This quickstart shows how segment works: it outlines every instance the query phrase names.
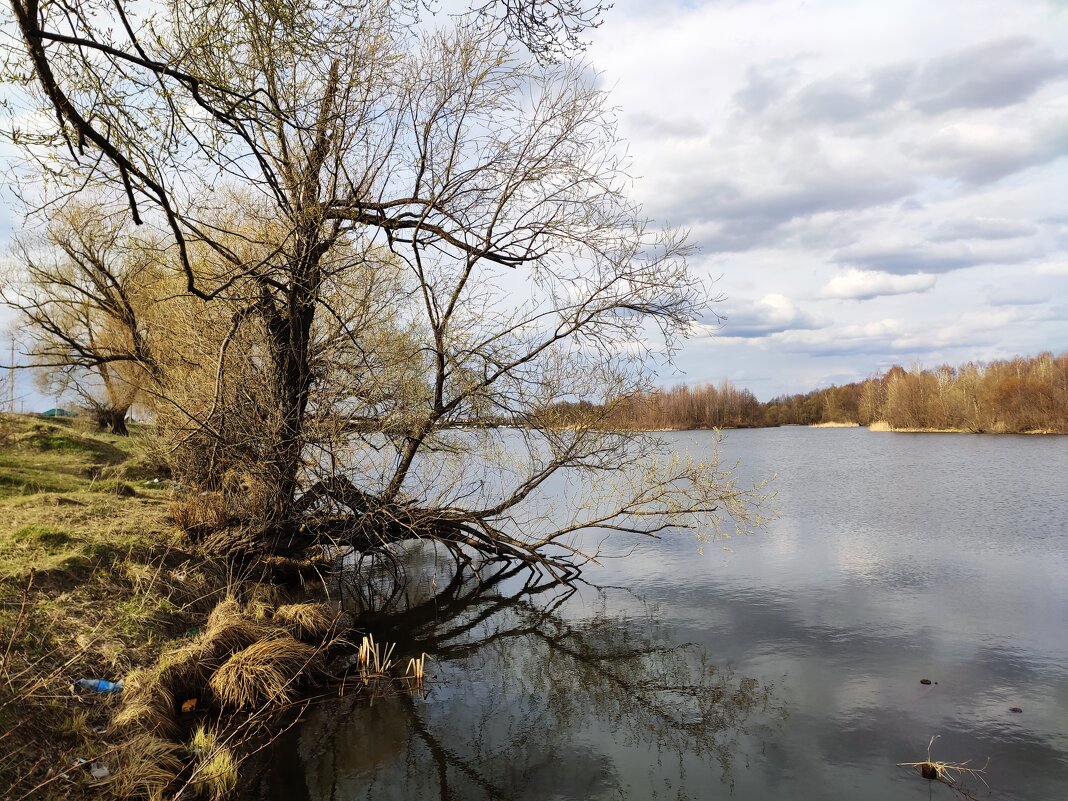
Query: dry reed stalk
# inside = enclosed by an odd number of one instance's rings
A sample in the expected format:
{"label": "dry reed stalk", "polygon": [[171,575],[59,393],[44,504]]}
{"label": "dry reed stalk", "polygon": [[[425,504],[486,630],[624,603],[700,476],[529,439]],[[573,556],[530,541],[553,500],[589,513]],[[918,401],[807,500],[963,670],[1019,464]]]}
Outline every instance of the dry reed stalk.
{"label": "dry reed stalk", "polygon": [[387,677],[388,672],[392,665],[392,655],[395,649],[395,644],[379,644],[375,642],[371,634],[363,636],[357,658],[357,664],[359,668],[361,677],[366,683],[372,679]]}
{"label": "dry reed stalk", "polygon": [[405,679],[411,678],[415,683],[417,687],[421,687],[425,674],[425,663],[428,657],[424,651],[418,658],[411,658],[408,663],[405,673]]}

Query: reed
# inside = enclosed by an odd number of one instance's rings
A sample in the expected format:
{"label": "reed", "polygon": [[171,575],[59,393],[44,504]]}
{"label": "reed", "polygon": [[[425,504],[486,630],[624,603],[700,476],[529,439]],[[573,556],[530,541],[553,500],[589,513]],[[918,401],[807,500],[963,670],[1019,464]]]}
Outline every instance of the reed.
{"label": "reed", "polygon": [[368,634],[363,637],[357,656],[357,665],[362,679],[366,683],[375,678],[384,678],[388,676],[388,672],[393,665],[392,656],[395,649],[395,644],[379,644],[374,641],[373,635]]}

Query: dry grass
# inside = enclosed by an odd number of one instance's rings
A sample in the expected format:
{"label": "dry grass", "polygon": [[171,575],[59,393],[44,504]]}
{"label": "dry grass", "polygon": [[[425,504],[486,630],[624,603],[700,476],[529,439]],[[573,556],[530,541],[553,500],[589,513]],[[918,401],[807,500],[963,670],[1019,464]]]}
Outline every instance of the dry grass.
{"label": "dry grass", "polygon": [[208,618],[202,634],[197,641],[203,660],[220,664],[232,654],[265,638],[273,636],[274,628],[262,620],[253,619],[255,608],[251,614],[233,598],[227,598],[216,606]]}
{"label": "dry grass", "polygon": [[295,697],[302,677],[316,674],[321,667],[320,651],[289,636],[280,636],[255,643],[233,655],[212,675],[210,686],[216,698],[226,707],[245,709],[267,704],[278,705],[289,703]]}
{"label": "dry grass", "polygon": [[222,492],[207,492],[196,494],[185,494],[171,501],[168,508],[170,519],[177,527],[185,531],[212,530],[228,527],[234,520],[232,507]]}
{"label": "dry grass", "polygon": [[272,619],[289,629],[299,639],[304,640],[313,639],[322,640],[333,630],[337,619],[337,614],[333,608],[326,604],[312,603],[282,605],[276,608]]}
{"label": "dry grass", "polygon": [[[174,791],[191,772],[182,762],[184,733],[193,718],[181,715],[180,704],[195,697],[198,711],[217,712],[221,707],[252,703],[254,699],[292,699],[305,676],[322,668],[322,639],[332,631],[333,613],[314,604],[284,605],[278,587],[244,582],[210,559],[193,556],[167,518],[170,489],[138,484],[137,498],[97,491],[104,466],[117,478],[123,475],[125,456],[144,454],[138,442],[0,418],[9,436],[0,453],[0,749],[0,796],[55,801],[94,794],[86,779],[73,784],[55,770],[81,756],[102,760],[113,774],[102,782],[115,797],[152,798]],[[232,797],[240,748],[230,736],[227,747],[199,762],[202,793],[216,798]],[[71,680],[82,677],[126,680],[120,696],[71,693]],[[227,665],[218,681],[230,703],[216,699],[211,679]]]}
{"label": "dry grass", "polygon": [[981,768],[969,768],[970,760],[958,763],[932,760],[931,749],[938,735],[930,739],[927,750],[927,759],[919,762],[908,762],[896,763],[900,767],[912,768],[918,770],[922,778],[932,782],[938,782],[949,787],[955,792],[965,798],[971,798],[971,792],[959,782],[963,777],[976,777],[986,785],[983,775],[990,760]]}
{"label": "dry grass", "polygon": [[962,428],[935,428],[913,427],[894,427],[885,421],[874,421],[868,425],[868,430],[874,432],[916,433],[957,433],[966,434],[975,432]]}
{"label": "dry grass", "polygon": [[115,768],[112,772],[112,778],[107,781],[110,790],[115,797],[125,799],[137,798],[158,799],[174,784],[183,768],[180,745],[170,740],[146,733],[141,733],[130,738],[117,751],[115,757]]}
{"label": "dry grass", "polygon": [[135,671],[126,677],[121,707],[111,719],[111,726],[118,731],[133,731],[162,736],[173,736],[177,731],[174,712],[176,701],[172,691],[160,678],[161,672],[157,669],[148,668]]}

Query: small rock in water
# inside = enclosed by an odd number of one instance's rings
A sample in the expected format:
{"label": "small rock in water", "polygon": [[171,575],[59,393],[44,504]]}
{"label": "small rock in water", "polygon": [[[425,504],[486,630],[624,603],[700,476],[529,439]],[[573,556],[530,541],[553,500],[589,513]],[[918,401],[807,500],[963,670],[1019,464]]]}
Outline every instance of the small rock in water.
{"label": "small rock in water", "polygon": [[1023,712],[1022,708],[1018,707],[1011,707],[1009,711],[1013,713],[1021,713]]}
{"label": "small rock in water", "polygon": [[921,684],[926,685],[931,685],[932,683],[931,679],[926,678],[922,678],[920,681]]}

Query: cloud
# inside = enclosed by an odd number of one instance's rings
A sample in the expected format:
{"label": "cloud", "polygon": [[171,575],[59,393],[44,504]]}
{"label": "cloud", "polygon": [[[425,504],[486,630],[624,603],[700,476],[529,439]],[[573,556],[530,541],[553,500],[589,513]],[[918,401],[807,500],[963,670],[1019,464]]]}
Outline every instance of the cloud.
{"label": "cloud", "polygon": [[908,194],[914,187],[909,179],[879,171],[860,164],[838,166],[822,165],[803,175],[782,175],[777,185],[765,186],[755,181],[707,180],[689,179],[656,204],[657,217],[673,224],[696,226],[695,237],[709,251],[739,251],[772,244],[782,238],[780,227],[795,220],[829,212],[852,212],[892,202]]}
{"label": "cloud", "polygon": [[1009,264],[1024,261],[1035,254],[1035,246],[1029,242],[1000,241],[967,243],[963,242],[937,242],[931,243],[920,241],[860,245],[840,250],[834,256],[835,261],[842,264],[855,265],[867,270],[903,276],[924,273],[944,273],[986,264]]}
{"label": "cloud", "polygon": [[826,284],[821,293],[823,297],[844,299],[867,300],[878,297],[911,293],[926,292],[936,285],[936,276],[924,273],[905,275],[895,275],[882,272],[850,269],[835,276]]}
{"label": "cloud", "polygon": [[1068,59],[1058,58],[1048,49],[1039,46],[1034,39],[1026,36],[1014,36],[984,43],[933,59],[927,63],[918,76],[912,94],[914,107],[927,114],[939,114],[955,109],[998,108],[1016,104],[1027,99],[1046,83],[1068,76]]}
{"label": "cloud", "polygon": [[1035,268],[1035,272],[1040,275],[1064,276],[1068,276],[1068,257],[1058,260],[1045,262],[1038,264]]}
{"label": "cloud", "polygon": [[904,150],[932,170],[944,176],[960,179],[972,184],[980,184],[995,181],[1022,170],[1049,162],[1068,154],[1068,114],[1052,121],[1018,126],[968,121],[947,125],[919,142],[905,145]]}
{"label": "cloud", "polygon": [[907,360],[929,358],[944,358],[946,353],[961,350],[968,354],[967,358],[977,358],[976,352],[1003,341],[1000,331],[1007,328],[1027,328],[1041,323],[1056,322],[1065,319],[1066,309],[1035,306],[1006,306],[1001,308],[971,311],[956,318],[929,321],[894,318],[876,320],[864,323],[843,325],[816,331],[786,331],[771,338],[772,346],[801,354],[820,357],[856,356],[869,360],[873,357]]}
{"label": "cloud", "polygon": [[940,224],[930,236],[934,241],[951,241],[965,239],[1009,239],[1030,236],[1038,232],[1039,228],[1033,222],[1025,220],[987,217],[976,217],[972,218],[951,220]]}
{"label": "cloud", "polygon": [[796,73],[789,69],[783,69],[777,65],[764,65],[760,66],[750,65],[746,72],[746,84],[733,94],[734,103],[744,111],[753,115],[761,114],[784,95],[796,77]]}
{"label": "cloud", "polygon": [[716,335],[725,338],[759,338],[786,331],[816,329],[822,327],[813,317],[797,308],[792,301],[782,294],[770,294],[755,302],[742,300],[725,302],[722,316],[725,322]]}
{"label": "cloud", "polygon": [[902,97],[915,70],[910,64],[886,66],[872,70],[859,79],[849,75],[838,75],[814,81],[801,88],[792,99],[792,115],[799,119],[834,124],[852,123],[891,109]]}
{"label": "cloud", "polygon": [[1048,302],[1050,298],[1048,291],[1038,287],[1021,287],[1011,286],[1009,287],[988,287],[987,292],[987,302],[992,306],[998,307],[1005,306],[1036,305]]}
{"label": "cloud", "polygon": [[634,133],[656,137],[677,138],[681,139],[699,137],[707,134],[707,128],[692,116],[675,117],[662,114],[639,113],[627,115],[627,122]]}

